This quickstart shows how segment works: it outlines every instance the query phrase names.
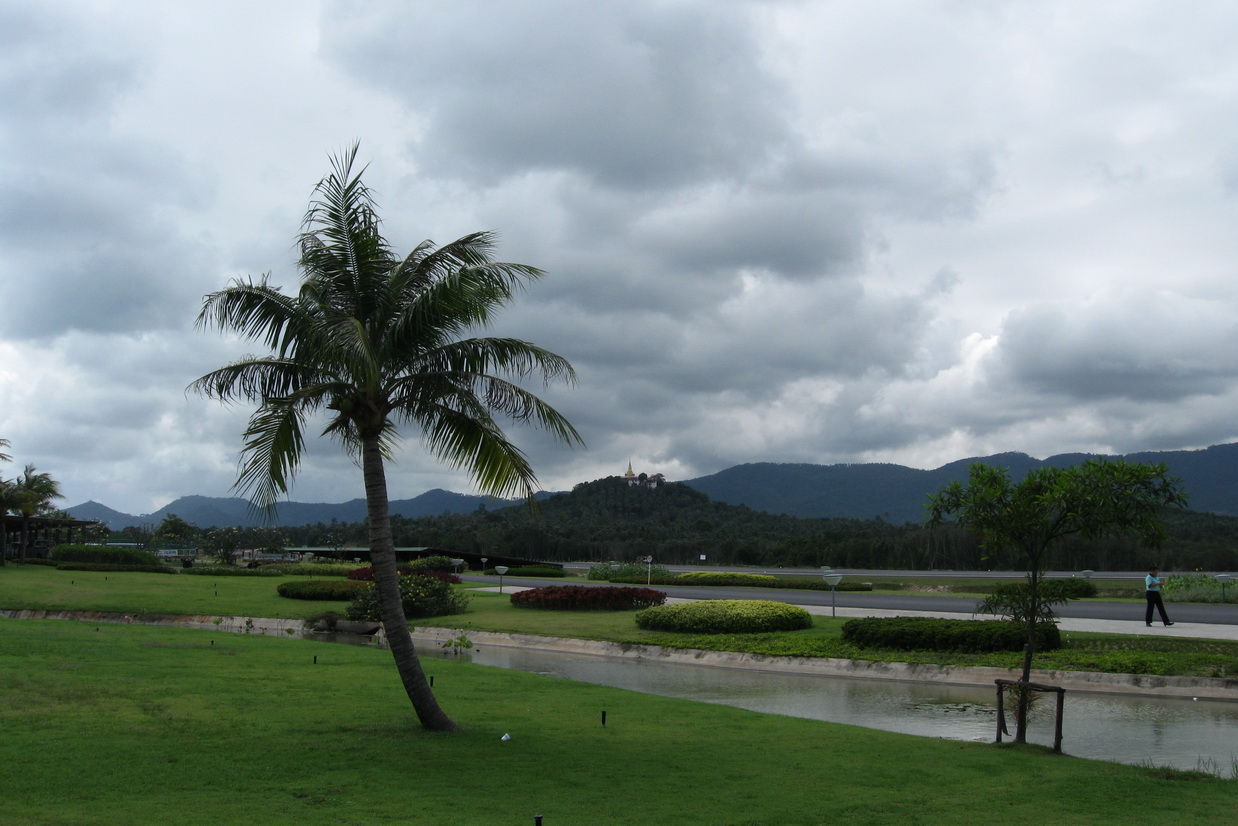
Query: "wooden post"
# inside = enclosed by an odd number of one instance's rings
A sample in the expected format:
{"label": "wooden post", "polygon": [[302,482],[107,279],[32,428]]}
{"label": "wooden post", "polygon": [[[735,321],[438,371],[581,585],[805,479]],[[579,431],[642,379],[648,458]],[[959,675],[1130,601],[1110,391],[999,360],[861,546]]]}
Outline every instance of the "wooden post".
{"label": "wooden post", "polygon": [[1001,743],[1004,726],[1004,688],[1002,680],[997,680],[997,720],[996,743]]}
{"label": "wooden post", "polygon": [[1058,687],[1057,694],[1056,723],[1055,728],[1054,752],[1060,754],[1061,751],[1065,690]]}
{"label": "wooden post", "polygon": [[1030,690],[1044,692],[1053,692],[1057,693],[1053,752],[1062,753],[1061,747],[1063,736],[1064,698],[1065,692],[1064,688],[1028,682],[999,679],[995,680],[997,687],[997,732],[996,743],[1002,743],[1002,728],[1004,720],[1004,706],[1003,687],[1008,686],[1024,686]]}

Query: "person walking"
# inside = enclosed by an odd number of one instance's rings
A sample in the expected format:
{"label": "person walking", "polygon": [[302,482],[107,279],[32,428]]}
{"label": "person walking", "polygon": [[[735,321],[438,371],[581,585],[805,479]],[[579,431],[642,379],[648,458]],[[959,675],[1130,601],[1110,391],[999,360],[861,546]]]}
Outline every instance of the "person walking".
{"label": "person walking", "polygon": [[1146,606],[1145,625],[1151,628],[1154,608],[1158,611],[1165,626],[1171,626],[1175,624],[1168,619],[1161,595],[1161,589],[1163,582],[1159,577],[1158,568],[1152,567],[1145,579],[1145,586]]}

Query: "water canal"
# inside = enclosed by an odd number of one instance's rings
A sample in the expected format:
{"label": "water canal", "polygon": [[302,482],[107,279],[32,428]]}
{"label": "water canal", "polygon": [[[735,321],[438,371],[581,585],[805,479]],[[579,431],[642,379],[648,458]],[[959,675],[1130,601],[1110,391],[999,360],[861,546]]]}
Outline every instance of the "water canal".
{"label": "water canal", "polygon": [[[468,659],[477,664],[512,669],[660,695],[729,705],[755,711],[840,723],[923,736],[991,743],[996,733],[996,701],[994,689],[938,684],[779,673],[487,645],[457,654],[434,654]],[[1072,692],[1066,694],[1063,751],[1073,756],[1134,764],[1146,763],[1183,769],[1200,769],[1232,777],[1238,764],[1238,702]],[[1052,746],[1055,700],[1047,695],[1030,717],[1029,742]]]}

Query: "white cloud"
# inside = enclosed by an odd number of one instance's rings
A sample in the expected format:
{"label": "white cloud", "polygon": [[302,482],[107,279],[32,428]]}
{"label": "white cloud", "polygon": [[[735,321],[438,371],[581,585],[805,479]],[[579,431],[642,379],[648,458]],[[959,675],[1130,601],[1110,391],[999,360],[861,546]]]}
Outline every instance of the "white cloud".
{"label": "white cloud", "polygon": [[[635,466],[685,479],[749,461],[894,461],[925,467],[985,453],[1179,449],[1238,439],[1234,425],[1238,158],[1238,62],[1229,39],[1238,15],[1229,3],[1085,3],[600,3],[219,2],[204,7],[148,1],[59,0],[0,5],[0,430],[18,463],[32,462],[64,482],[68,505],[95,498],[121,510],[150,512],[181,493],[226,494],[248,413],[184,394],[190,380],[245,351],[237,342],[192,328],[202,295],[238,277],[271,271],[274,282],[295,288],[293,240],[310,191],[333,152],[359,138],[391,241],[399,248],[497,228],[503,258],[535,264],[549,273],[501,316],[496,331],[523,336],[567,356],[580,371],[581,386],[547,394],[586,435],[589,451],[566,452],[538,434],[517,429],[547,487],[560,488]],[[338,501],[361,496],[359,473],[331,442],[314,441],[295,494],[301,500]],[[393,496],[413,496],[433,486],[467,491],[469,481],[420,452],[414,433],[391,475]]]}

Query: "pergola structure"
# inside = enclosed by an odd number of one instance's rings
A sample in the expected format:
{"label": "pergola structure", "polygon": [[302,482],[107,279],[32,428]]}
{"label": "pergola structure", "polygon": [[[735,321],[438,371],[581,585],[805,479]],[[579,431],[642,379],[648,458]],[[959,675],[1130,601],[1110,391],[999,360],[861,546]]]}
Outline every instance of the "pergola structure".
{"label": "pergola structure", "polygon": [[[61,517],[29,517],[28,522],[30,534],[30,543],[27,549],[27,557],[41,558],[47,556],[51,548],[58,544],[75,542],[75,534],[80,542],[86,529],[101,524],[97,521],[76,519]],[[6,543],[3,553],[6,558],[17,558],[20,554],[22,530],[24,522],[23,517],[14,515],[0,516],[4,520]]]}

